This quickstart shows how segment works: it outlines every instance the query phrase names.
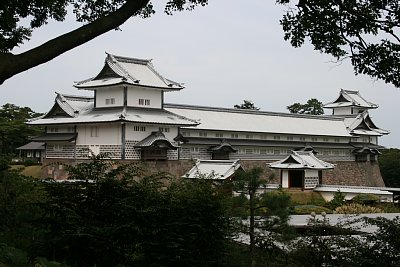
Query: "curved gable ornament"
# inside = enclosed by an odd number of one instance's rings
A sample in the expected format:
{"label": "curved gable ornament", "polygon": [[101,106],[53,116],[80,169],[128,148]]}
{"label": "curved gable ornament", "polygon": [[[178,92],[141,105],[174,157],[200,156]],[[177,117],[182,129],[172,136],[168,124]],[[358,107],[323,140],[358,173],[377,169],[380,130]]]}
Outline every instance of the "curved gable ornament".
{"label": "curved gable ornament", "polygon": [[158,131],[159,132],[152,132],[150,135],[139,142],[134,146],[135,148],[144,149],[150,149],[154,148],[161,149],[169,149],[174,150],[178,149],[178,146],[173,145],[165,136],[162,132]]}

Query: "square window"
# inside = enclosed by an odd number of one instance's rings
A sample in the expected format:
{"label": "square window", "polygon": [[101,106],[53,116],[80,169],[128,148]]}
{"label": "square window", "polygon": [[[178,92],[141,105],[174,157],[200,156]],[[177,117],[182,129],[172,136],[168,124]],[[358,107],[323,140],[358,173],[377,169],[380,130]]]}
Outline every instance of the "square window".
{"label": "square window", "polygon": [[115,104],[115,98],[107,98],[106,100],[105,98],[105,103],[106,105],[110,105]]}
{"label": "square window", "polygon": [[138,101],[139,105],[144,105],[149,106],[150,104],[150,99],[139,99]]}

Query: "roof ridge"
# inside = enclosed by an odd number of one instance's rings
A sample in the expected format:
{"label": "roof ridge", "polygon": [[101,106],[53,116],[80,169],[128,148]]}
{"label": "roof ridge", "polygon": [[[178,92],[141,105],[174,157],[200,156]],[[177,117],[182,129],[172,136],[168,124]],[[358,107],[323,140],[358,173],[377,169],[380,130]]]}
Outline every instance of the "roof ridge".
{"label": "roof ridge", "polygon": [[90,96],[84,96],[65,94],[60,93],[56,92],[56,94],[57,94],[64,97],[65,98],[76,98],[89,100],[94,101],[94,97]]}
{"label": "roof ridge", "polygon": [[173,108],[192,109],[208,111],[225,112],[236,113],[247,114],[262,115],[279,116],[299,118],[319,119],[324,120],[332,120],[343,121],[343,117],[331,115],[315,115],[305,114],[289,113],[277,112],[257,110],[243,109],[230,108],[218,107],[214,107],[195,105],[178,104],[168,103],[164,103],[164,108]]}
{"label": "roof ridge", "polygon": [[123,74],[124,79],[129,78],[133,81],[135,81],[139,80],[130,75],[130,74],[124,67],[120,65],[118,59],[116,58],[120,58],[122,57],[115,56],[111,54],[107,54],[106,60],[106,64],[108,64],[111,69],[113,67],[109,64],[110,60],[116,68],[117,67]]}
{"label": "roof ridge", "polygon": [[151,61],[151,59],[144,59],[129,57],[116,55],[109,53],[106,52],[106,54],[114,58],[117,58],[124,61],[131,62],[139,64],[144,64],[144,65]]}

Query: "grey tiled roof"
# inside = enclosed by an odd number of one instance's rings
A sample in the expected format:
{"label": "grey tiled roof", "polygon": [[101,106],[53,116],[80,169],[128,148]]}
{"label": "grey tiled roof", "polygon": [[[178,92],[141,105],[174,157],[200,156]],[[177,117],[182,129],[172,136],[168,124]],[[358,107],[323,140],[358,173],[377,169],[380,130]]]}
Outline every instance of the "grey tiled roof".
{"label": "grey tiled roof", "polygon": [[328,108],[347,107],[355,107],[372,108],[376,108],[379,106],[366,100],[360,95],[358,91],[354,91],[341,89],[339,97],[334,101],[326,104],[325,103],[324,108]]}
{"label": "grey tiled roof", "polygon": [[45,148],[45,143],[43,142],[31,142],[29,143],[17,148],[17,150],[44,150]]}
{"label": "grey tiled roof", "polygon": [[[137,86],[151,87],[169,91],[170,90],[179,90],[184,87],[178,83],[165,78],[156,71],[151,61],[152,60],[123,57],[110,54],[107,55],[104,68],[96,77],[75,83],[75,87],[83,89],[95,88],[120,84],[131,84]],[[103,72],[107,70],[108,72],[106,76]],[[113,75],[109,75],[111,71]]]}
{"label": "grey tiled roof", "polygon": [[153,147],[158,148],[165,148],[172,149],[176,150],[179,147],[174,145],[167,139],[163,133],[158,131],[159,132],[153,132],[147,137],[142,140],[135,145],[136,148],[149,148]]}
{"label": "grey tiled roof", "polygon": [[56,104],[67,113],[70,117],[57,117],[45,116],[33,119],[27,124],[36,125],[76,124],[87,123],[98,123],[121,122],[148,123],[185,126],[196,126],[198,123],[185,117],[173,113],[164,109],[125,108],[121,107],[117,108],[99,109],[93,109],[93,98],[83,97],[82,98],[58,94],[56,98]]}
{"label": "grey tiled roof", "polygon": [[39,136],[31,138],[32,141],[40,142],[57,141],[72,141],[76,139],[77,135],[77,133],[46,133],[46,134]]}
{"label": "grey tiled roof", "polygon": [[294,114],[244,110],[183,105],[165,104],[164,107],[168,110],[176,114],[195,120],[200,124],[195,128],[200,130],[221,131],[253,132],[262,133],[292,134],[301,135],[328,136],[351,137],[344,123],[344,118],[333,116],[310,115]]}
{"label": "grey tiled roof", "polygon": [[225,141],[224,141],[219,144],[220,145],[213,146],[208,149],[210,151],[215,151],[228,150],[230,152],[235,152],[238,150],[234,148],[233,148],[230,143],[229,143]]}
{"label": "grey tiled roof", "polygon": [[351,133],[357,135],[366,135],[381,136],[387,134],[389,134],[389,131],[379,128],[373,123],[367,111],[363,111],[365,112],[359,114],[354,118],[345,118],[344,121],[348,128]]}
{"label": "grey tiled roof", "polygon": [[194,179],[198,178],[216,180],[224,180],[230,178],[237,170],[241,168],[240,161],[238,160],[198,160],[195,165],[195,166],[184,175],[183,178],[189,178]]}
{"label": "grey tiled roof", "polygon": [[313,169],[317,170],[332,169],[336,166],[335,165],[321,160],[314,155],[312,151],[292,151],[292,153],[284,159],[269,164],[270,168],[283,169]]}

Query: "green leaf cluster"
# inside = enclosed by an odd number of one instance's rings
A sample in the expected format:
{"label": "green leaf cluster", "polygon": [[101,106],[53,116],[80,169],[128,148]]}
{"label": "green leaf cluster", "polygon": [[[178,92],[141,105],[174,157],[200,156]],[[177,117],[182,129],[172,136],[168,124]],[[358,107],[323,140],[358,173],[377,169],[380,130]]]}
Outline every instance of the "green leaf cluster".
{"label": "green leaf cluster", "polygon": [[235,104],[234,107],[236,109],[241,109],[254,110],[258,110],[261,108],[256,107],[254,103],[250,100],[243,100],[243,103],[239,104]]}
{"label": "green leaf cluster", "polygon": [[386,186],[391,187],[400,187],[400,149],[390,148],[392,149],[387,149],[382,151],[382,155],[379,156],[379,163],[381,174]]}
{"label": "green leaf cluster", "polygon": [[398,0],[334,0],[302,0],[298,1],[282,0],[276,0],[277,3],[288,6],[287,12],[280,21],[284,32],[284,39],[290,42],[293,47],[300,47],[306,42],[310,42],[314,47],[314,49],[331,55],[338,60],[350,58],[355,74],[365,74],[392,84],[396,87],[400,87],[400,79],[398,74],[400,69],[400,38],[398,34],[400,6]]}
{"label": "green leaf cluster", "polygon": [[[67,181],[62,183],[53,181],[37,181],[14,172],[4,172],[0,184],[0,243],[4,244],[5,249],[0,252],[0,264],[10,262],[1,258],[11,251],[15,251],[14,255],[19,259],[33,258],[62,263],[71,266],[219,266],[222,260],[221,255],[224,250],[225,240],[228,234],[229,220],[225,217],[219,194],[208,181],[184,181],[165,184],[166,176],[162,174],[145,176],[131,168],[128,176],[127,167],[118,169],[100,159],[95,158],[91,165],[93,172],[89,173],[93,179],[82,179],[90,166],[80,166],[70,167],[81,180]],[[105,175],[101,174],[100,170],[104,171]],[[82,170],[82,175],[77,173]]]}
{"label": "green leaf cluster", "polygon": [[287,106],[287,110],[288,109],[290,113],[305,114],[316,115],[320,115],[324,114],[323,106],[322,102],[321,102],[314,98],[308,100],[305,104],[297,103]]}
{"label": "green leaf cluster", "polygon": [[28,142],[28,138],[41,132],[41,129],[38,127],[32,127],[25,124],[30,119],[34,118],[42,114],[32,111],[29,107],[20,107],[13,104],[7,103],[0,107],[0,153],[6,154],[9,153],[15,153],[17,147],[24,145]]}
{"label": "green leaf cluster", "polygon": [[[34,29],[39,28],[51,20],[61,22],[65,20],[67,13],[72,11],[76,18],[76,22],[89,23],[111,14],[120,8],[128,1],[126,0],[103,0],[99,1],[89,0],[68,0],[26,1],[3,0],[0,4],[0,52],[5,53],[9,52],[14,48],[22,44],[30,38]],[[208,5],[208,0],[167,0],[165,8],[165,13],[170,14],[176,11],[191,10],[197,5]],[[139,10],[132,13],[132,16],[138,16],[147,17],[155,13],[152,2],[148,0],[141,1]]]}

